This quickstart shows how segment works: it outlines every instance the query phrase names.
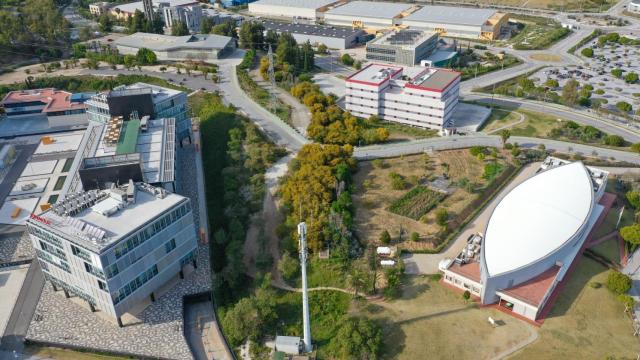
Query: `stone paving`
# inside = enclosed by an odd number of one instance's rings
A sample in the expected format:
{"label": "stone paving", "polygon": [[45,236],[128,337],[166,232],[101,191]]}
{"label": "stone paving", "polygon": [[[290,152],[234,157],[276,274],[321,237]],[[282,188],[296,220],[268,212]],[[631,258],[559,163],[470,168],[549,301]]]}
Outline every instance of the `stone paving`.
{"label": "stone paving", "polygon": [[[129,353],[135,356],[169,359],[194,359],[183,334],[183,296],[209,291],[211,282],[209,260],[209,250],[207,245],[200,245],[198,251],[197,261],[198,268],[148,307],[137,316],[140,322],[122,328],[95,315],[87,309],[64,297],[62,292],[55,293],[49,284],[46,284],[26,336],[27,340],[63,344],[67,346],[86,348],[100,351]],[[178,148],[177,155],[178,159],[177,170],[178,181],[177,192],[191,198],[193,205],[194,217],[198,226],[198,205],[196,175],[194,155],[195,151],[193,145],[187,145],[183,148]]]}
{"label": "stone paving", "polygon": [[0,235],[0,264],[5,263],[31,259],[35,258],[35,253],[33,249],[27,232],[25,231],[21,233],[15,233],[3,235]]}

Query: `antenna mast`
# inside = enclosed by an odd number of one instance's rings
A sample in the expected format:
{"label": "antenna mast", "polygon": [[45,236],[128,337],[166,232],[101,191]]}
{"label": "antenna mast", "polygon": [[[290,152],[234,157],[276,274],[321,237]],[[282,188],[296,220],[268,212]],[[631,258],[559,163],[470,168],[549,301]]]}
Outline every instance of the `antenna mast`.
{"label": "antenna mast", "polygon": [[304,352],[312,352],[310,320],[308,298],[307,277],[306,270],[307,253],[306,242],[306,236],[307,230],[305,221],[298,224],[299,243],[300,251],[300,257],[302,276],[302,285],[303,307],[303,334]]}

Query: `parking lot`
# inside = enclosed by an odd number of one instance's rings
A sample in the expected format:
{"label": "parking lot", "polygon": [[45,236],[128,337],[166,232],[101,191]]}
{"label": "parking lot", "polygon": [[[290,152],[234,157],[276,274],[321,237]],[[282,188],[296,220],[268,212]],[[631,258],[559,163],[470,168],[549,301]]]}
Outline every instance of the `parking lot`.
{"label": "parking lot", "polygon": [[[581,87],[588,85],[592,86],[591,100],[602,99],[602,108],[615,110],[617,102],[625,102],[632,105],[634,114],[640,107],[640,82],[627,83],[624,78],[629,73],[638,73],[640,68],[640,46],[634,45],[623,45],[616,43],[607,43],[603,47],[599,47],[595,38],[582,48],[576,50],[576,54],[580,53],[583,48],[593,48],[593,54],[592,58],[582,57],[585,61],[584,65],[544,68],[531,76],[537,86],[546,86],[545,82],[550,78],[558,81],[560,87],[551,89],[559,92],[569,79],[574,79],[578,81]],[[618,78],[611,73],[615,69],[620,69],[622,73]]]}

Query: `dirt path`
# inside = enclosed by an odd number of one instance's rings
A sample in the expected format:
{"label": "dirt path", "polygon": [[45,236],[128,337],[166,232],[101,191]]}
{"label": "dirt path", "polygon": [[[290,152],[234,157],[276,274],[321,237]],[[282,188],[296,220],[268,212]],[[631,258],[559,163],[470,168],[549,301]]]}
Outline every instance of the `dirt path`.
{"label": "dirt path", "polygon": [[271,254],[274,260],[274,266],[272,272],[274,281],[281,281],[277,267],[277,263],[280,257],[279,246],[279,239],[276,233],[276,228],[283,220],[283,214],[279,211],[277,201],[275,198],[279,179],[286,174],[289,162],[293,156],[289,155],[279,160],[266,171],[265,176],[265,183],[266,189],[263,201],[262,211],[254,215],[247,233],[246,239],[244,245],[244,257],[243,261],[249,276],[254,277],[256,274],[255,260],[258,253],[263,250],[259,240],[262,233],[266,238],[266,242],[265,247]]}
{"label": "dirt path", "polygon": [[300,133],[304,135],[306,134],[306,130],[310,122],[311,115],[306,106],[297,99],[287,92],[278,87],[273,88],[269,82],[263,80],[262,76],[260,74],[258,69],[254,69],[250,73],[252,77],[258,84],[258,85],[266,90],[270,93],[275,93],[280,100],[291,108],[291,125]]}
{"label": "dirt path", "polygon": [[486,133],[489,134],[494,134],[504,129],[512,128],[513,127],[525,121],[526,118],[525,118],[524,114],[517,112],[513,112],[519,115],[519,119],[515,122],[501,127],[488,132]]}

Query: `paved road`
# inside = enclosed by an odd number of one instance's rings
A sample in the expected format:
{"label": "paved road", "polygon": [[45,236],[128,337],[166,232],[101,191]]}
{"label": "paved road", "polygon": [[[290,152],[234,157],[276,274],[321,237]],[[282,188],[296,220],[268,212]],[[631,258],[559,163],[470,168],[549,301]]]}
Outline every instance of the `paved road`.
{"label": "paved road", "polygon": [[489,105],[493,104],[497,106],[509,108],[523,109],[551,115],[560,118],[577,122],[584,125],[591,125],[609,134],[618,135],[633,143],[640,142],[640,131],[635,130],[626,124],[613,120],[606,120],[601,117],[597,117],[587,111],[569,108],[561,105],[541,102],[531,100],[521,99],[499,96],[493,96],[486,94],[479,94],[476,93],[463,95],[463,100],[479,102]]}
{"label": "paved road", "polygon": [[346,66],[339,62],[338,56],[334,53],[330,53],[330,55],[324,56],[318,56],[314,59],[315,65],[328,72],[345,76],[348,76],[355,72],[354,68]]}
{"label": "paved road", "polygon": [[[366,160],[378,158],[396,157],[402,155],[414,154],[423,152],[461,148],[465,148],[478,145],[501,147],[501,141],[499,136],[478,134],[475,135],[440,137],[386,144],[358,147],[354,151],[354,157],[359,160]],[[640,164],[640,156],[634,153],[623,151],[547,139],[513,136],[508,141],[512,143],[517,143],[523,148],[536,148],[542,143],[547,150],[584,155],[629,162],[629,163]]]}

